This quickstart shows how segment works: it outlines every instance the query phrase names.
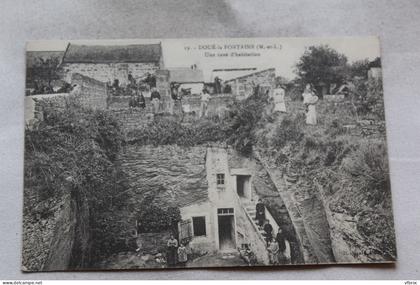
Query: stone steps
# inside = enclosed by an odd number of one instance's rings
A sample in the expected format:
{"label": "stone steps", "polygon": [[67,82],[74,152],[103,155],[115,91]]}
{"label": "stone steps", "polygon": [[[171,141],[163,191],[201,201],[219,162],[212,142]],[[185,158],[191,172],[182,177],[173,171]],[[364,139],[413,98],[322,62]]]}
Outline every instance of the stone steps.
{"label": "stone steps", "polygon": [[257,221],[255,217],[256,212],[255,208],[248,207],[244,205],[244,207],[246,211],[251,218],[255,226],[258,230],[258,231],[263,239],[265,240],[265,233],[263,229],[259,229],[259,226],[257,225]]}
{"label": "stone steps", "polygon": [[254,152],[255,156],[262,164],[273,182],[286,206],[287,210],[292,221],[294,227],[296,231],[298,239],[300,242],[301,248],[303,255],[304,261],[310,263],[317,262],[316,258],[314,255],[312,246],[305,225],[302,215],[298,207],[298,204],[293,195],[294,194],[287,191],[287,186],[290,182],[283,180],[282,174],[280,170],[269,165],[263,160],[258,152]]}

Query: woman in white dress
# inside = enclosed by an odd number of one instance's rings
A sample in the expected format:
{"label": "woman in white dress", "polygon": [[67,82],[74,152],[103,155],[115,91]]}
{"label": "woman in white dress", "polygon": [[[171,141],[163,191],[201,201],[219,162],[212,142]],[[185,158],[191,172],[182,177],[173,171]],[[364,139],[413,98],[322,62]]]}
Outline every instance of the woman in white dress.
{"label": "woman in white dress", "polygon": [[310,84],[307,84],[305,88],[303,95],[302,93],[303,99],[303,104],[305,105],[306,109],[306,124],[311,125],[316,125],[317,123],[316,108],[315,106],[318,101],[318,97],[315,94]]}
{"label": "woman in white dress", "polygon": [[273,112],[286,112],[285,97],[284,99],[285,93],[285,92],[283,88],[280,87],[282,86],[276,86],[278,87],[274,89],[273,96],[274,105]]}

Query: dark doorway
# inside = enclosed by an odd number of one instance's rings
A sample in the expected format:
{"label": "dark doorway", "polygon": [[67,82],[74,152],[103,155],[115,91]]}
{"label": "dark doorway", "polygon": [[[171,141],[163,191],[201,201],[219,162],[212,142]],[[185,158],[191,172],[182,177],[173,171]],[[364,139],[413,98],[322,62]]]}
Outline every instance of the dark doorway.
{"label": "dark doorway", "polygon": [[250,176],[248,175],[237,175],[237,193],[239,197],[244,198],[249,198],[248,196],[250,195],[249,186],[250,186],[249,184]]}
{"label": "dark doorway", "polygon": [[218,218],[219,243],[219,248],[222,250],[234,249],[235,247],[235,238],[234,220],[234,216],[232,215],[219,215]]}

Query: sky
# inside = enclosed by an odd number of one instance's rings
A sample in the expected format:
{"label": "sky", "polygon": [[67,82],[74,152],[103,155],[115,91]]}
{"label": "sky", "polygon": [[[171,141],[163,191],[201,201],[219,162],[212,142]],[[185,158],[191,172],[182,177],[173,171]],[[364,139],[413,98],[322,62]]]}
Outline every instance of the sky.
{"label": "sky", "polygon": [[[212,69],[238,68],[256,68],[260,70],[275,67],[277,75],[291,79],[295,78],[294,68],[300,57],[308,46],[325,44],[347,56],[349,62],[364,59],[372,60],[380,55],[379,39],[375,37],[345,37],[343,38],[217,38],[195,39],[141,39],[88,41],[84,40],[72,40],[70,43],[92,45],[124,45],[131,44],[162,43],[162,46],[165,68],[188,67],[194,64],[203,71],[206,81],[212,80]],[[27,50],[65,50],[68,41],[32,41],[27,43]]]}

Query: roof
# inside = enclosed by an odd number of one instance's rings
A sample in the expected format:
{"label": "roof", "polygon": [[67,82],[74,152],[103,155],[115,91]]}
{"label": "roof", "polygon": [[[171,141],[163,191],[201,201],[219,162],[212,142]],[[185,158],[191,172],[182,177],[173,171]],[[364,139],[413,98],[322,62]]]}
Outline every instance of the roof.
{"label": "roof", "polygon": [[214,80],[216,76],[221,79],[225,81],[245,75],[247,75],[253,73],[257,71],[257,68],[234,68],[230,69],[214,69],[212,72],[211,81],[215,81]]}
{"label": "roof", "polygon": [[64,54],[64,51],[26,51],[26,58],[27,68],[31,68],[35,65],[40,62],[41,58],[42,59],[44,60],[58,58],[59,62],[60,63]]}
{"label": "roof", "polygon": [[170,69],[169,71],[170,77],[170,82],[185,83],[199,83],[204,82],[204,78],[203,71],[199,69],[183,68],[178,68],[174,69]]}
{"label": "roof", "polygon": [[79,45],[69,44],[65,52],[63,59],[63,63],[122,63],[139,62],[143,63],[150,62],[159,62],[162,55],[161,43],[157,44],[146,44],[124,45],[107,46],[103,45]]}
{"label": "roof", "polygon": [[250,76],[255,75],[262,73],[271,71],[274,75],[275,69],[276,68],[270,68],[266,69],[257,71],[249,72],[245,74],[241,74],[240,76],[235,77],[225,80],[225,82],[232,81],[239,79],[242,79]]}

